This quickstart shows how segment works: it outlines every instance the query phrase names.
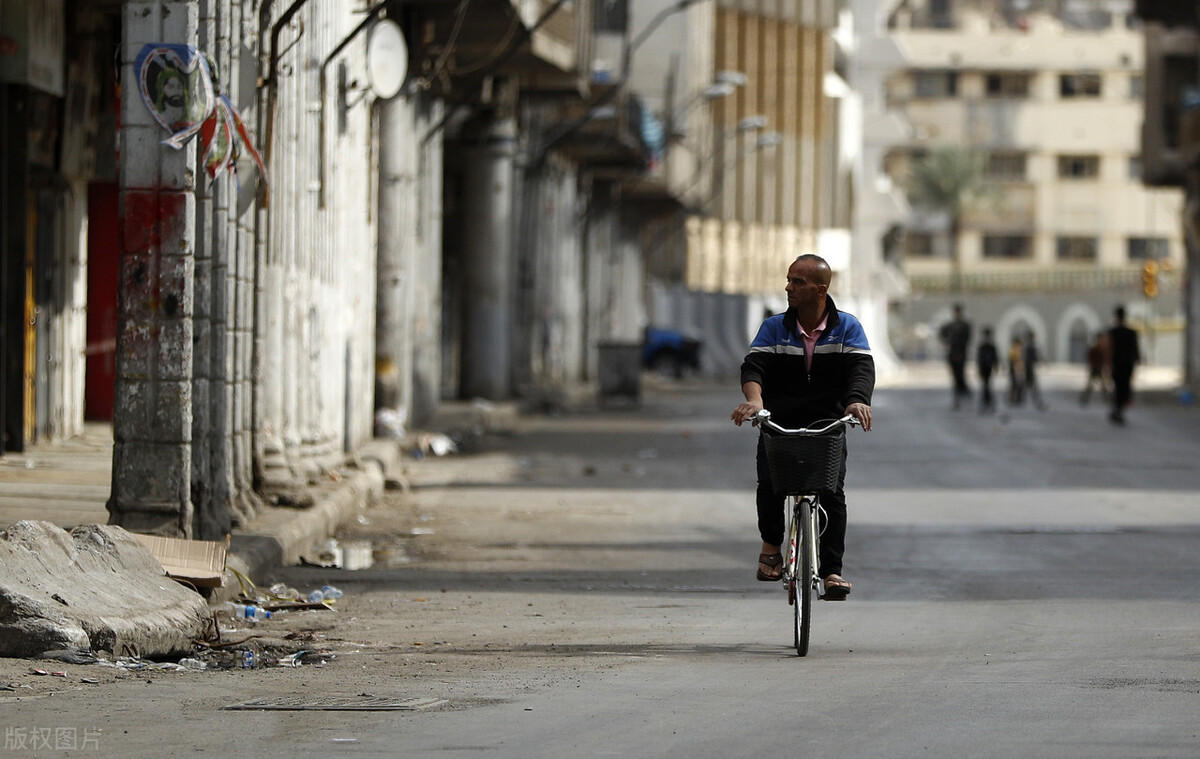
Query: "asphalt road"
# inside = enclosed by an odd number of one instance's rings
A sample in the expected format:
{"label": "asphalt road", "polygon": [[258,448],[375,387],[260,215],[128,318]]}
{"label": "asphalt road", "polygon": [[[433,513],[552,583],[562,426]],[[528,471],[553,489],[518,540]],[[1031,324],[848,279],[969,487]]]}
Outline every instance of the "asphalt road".
{"label": "asphalt road", "polygon": [[[1200,532],[1200,409],[1141,404],[1123,429],[1110,426],[1101,407],[1081,408],[1067,391],[1049,393],[1049,410],[1007,409],[995,417],[951,409],[943,390],[885,389],[877,394],[873,432],[851,431],[850,520],[846,574],[855,587],[848,603],[816,605],[811,654],[799,659],[791,648],[790,610],[778,585],[754,582],[753,431],[728,422],[737,390],[686,384],[652,391],[641,406],[523,418],[513,436],[483,438],[465,455],[425,462],[411,471],[413,490],[369,511],[342,536],[371,538],[388,563],[357,573],[291,567],[274,578],[302,587],[331,581],[348,591],[336,614],[318,613],[265,623],[261,630],[303,632],[332,654],[324,667],[137,675],[1,703],[8,725],[103,726],[100,755],[144,756],[213,751],[261,756],[758,756],[782,753],[818,757],[1194,757],[1200,754],[1200,554],[1194,549]],[[220,707],[255,698],[360,699],[431,699],[407,711],[228,711]]]}

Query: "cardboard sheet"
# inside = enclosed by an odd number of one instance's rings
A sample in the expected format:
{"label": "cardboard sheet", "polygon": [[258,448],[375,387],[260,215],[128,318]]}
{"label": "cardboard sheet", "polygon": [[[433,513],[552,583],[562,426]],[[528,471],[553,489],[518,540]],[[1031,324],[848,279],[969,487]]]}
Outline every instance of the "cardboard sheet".
{"label": "cardboard sheet", "polygon": [[228,542],[187,540],[133,533],[136,538],[147,547],[170,577],[200,587],[220,587],[222,583]]}

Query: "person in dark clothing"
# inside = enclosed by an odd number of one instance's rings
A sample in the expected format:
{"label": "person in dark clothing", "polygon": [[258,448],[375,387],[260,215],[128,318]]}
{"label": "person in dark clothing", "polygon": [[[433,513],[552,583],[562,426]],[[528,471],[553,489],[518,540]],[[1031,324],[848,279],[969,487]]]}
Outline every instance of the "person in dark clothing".
{"label": "person in dark clothing", "polygon": [[[869,431],[872,421],[870,404],[875,382],[875,367],[864,330],[855,316],[839,311],[827,291],[833,274],[825,259],[809,253],[796,259],[787,272],[788,311],[764,320],[741,366],[742,391],[745,399],[731,414],[731,419],[739,426],[765,408],[771,411],[773,421],[788,428],[803,427],[823,419],[852,415]],[[761,437],[757,454],[756,506],[762,547],[756,576],[759,580],[774,581],[781,577],[785,494],[777,493],[772,485]],[[846,469],[844,457],[836,490],[821,497],[828,520],[820,542],[819,575],[823,580],[827,600],[844,600],[852,586],[841,576],[846,526],[846,503],[843,489]]]}
{"label": "person in dark clothing", "polygon": [[981,388],[980,403],[980,413],[992,413],[996,410],[991,387],[992,376],[998,364],[998,352],[993,339],[993,330],[989,327],[985,327],[982,331],[982,338],[977,348],[976,357],[977,370],[979,375]]}
{"label": "person in dark clothing", "polygon": [[963,306],[955,303],[953,319],[941,327],[939,336],[947,351],[947,357],[953,380],[953,406],[956,410],[964,399],[969,401],[970,393],[965,374],[968,357],[968,350],[971,337],[971,325],[963,317]]}
{"label": "person in dark clothing", "polygon": [[1132,378],[1135,365],[1141,361],[1137,332],[1125,325],[1126,313],[1125,308],[1119,306],[1114,311],[1115,325],[1108,331],[1110,358],[1110,368],[1113,385],[1113,404],[1109,419],[1116,424],[1125,424],[1124,412],[1132,401]]}
{"label": "person in dark clothing", "polygon": [[1088,348],[1086,356],[1088,368],[1088,375],[1086,383],[1080,397],[1080,404],[1085,406],[1089,403],[1093,387],[1098,386],[1102,398],[1106,400],[1110,399],[1108,374],[1109,376],[1109,340],[1107,330],[1097,333],[1094,341]]}
{"label": "person in dark clothing", "polygon": [[1024,387],[1032,403],[1040,410],[1045,410],[1047,406],[1042,397],[1037,379],[1037,366],[1041,361],[1041,354],[1037,347],[1034,333],[1029,331],[1024,347]]}

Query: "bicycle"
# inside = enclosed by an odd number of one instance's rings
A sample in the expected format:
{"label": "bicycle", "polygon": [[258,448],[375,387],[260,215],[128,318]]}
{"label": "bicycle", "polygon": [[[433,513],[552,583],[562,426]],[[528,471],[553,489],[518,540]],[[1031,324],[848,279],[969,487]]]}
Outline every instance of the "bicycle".
{"label": "bicycle", "polygon": [[847,415],[820,428],[787,429],[771,421],[770,412],[764,409],[753,418],[752,423],[763,438],[772,484],[777,492],[786,493],[785,512],[788,518],[785,535],[785,554],[781,578],[794,611],[794,645],[799,656],[806,656],[809,648],[813,594],[824,597],[824,584],[818,575],[819,555],[820,493],[834,490],[837,486],[844,450],[846,426],[860,424],[854,416]]}

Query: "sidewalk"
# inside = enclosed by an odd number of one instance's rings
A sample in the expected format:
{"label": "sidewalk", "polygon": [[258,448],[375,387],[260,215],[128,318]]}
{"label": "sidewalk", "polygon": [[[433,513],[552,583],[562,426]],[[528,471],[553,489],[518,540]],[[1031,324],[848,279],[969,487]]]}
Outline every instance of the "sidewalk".
{"label": "sidewalk", "polygon": [[[311,505],[303,509],[265,506],[249,525],[233,530],[226,565],[254,580],[279,564],[293,564],[368,504],[381,497],[388,480],[400,477],[405,453],[415,447],[422,432],[412,432],[403,440],[374,439],[346,458],[348,463],[322,483],[310,487]],[[20,520],[43,520],[64,528],[87,524],[107,524],[109,515],[106,506],[110,493],[113,443],[111,424],[88,422],[82,435],[65,441],[30,446],[25,452],[0,455],[0,530]],[[463,402],[445,404],[427,430],[434,432],[480,428],[492,431],[510,426],[517,413],[515,404],[477,404]],[[238,593],[238,585],[227,575],[225,585],[211,600],[217,603]]]}

